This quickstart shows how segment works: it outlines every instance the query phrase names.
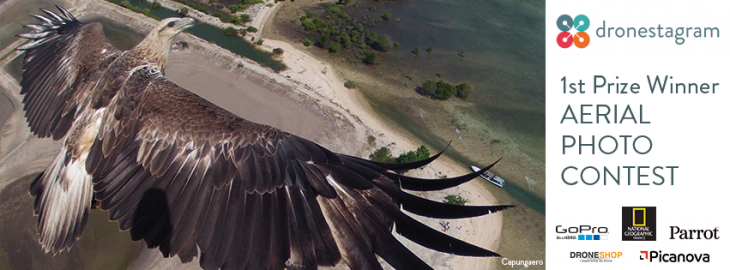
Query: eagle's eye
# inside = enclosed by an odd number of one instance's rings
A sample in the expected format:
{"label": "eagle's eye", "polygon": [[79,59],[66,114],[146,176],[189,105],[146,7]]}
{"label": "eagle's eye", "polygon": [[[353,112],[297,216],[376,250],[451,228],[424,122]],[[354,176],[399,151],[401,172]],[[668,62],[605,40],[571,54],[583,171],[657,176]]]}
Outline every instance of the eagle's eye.
{"label": "eagle's eye", "polygon": [[172,21],[168,23],[167,26],[171,28],[172,27],[174,27],[175,23],[176,22]]}

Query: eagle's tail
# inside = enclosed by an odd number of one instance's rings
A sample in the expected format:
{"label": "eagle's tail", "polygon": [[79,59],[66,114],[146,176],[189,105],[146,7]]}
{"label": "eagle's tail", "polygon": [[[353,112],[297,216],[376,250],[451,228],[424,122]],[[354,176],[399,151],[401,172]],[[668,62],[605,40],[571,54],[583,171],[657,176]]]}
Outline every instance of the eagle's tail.
{"label": "eagle's tail", "polygon": [[31,195],[35,197],[34,212],[38,216],[37,233],[39,237],[39,241],[45,252],[59,253],[70,248],[81,235],[88,219],[92,197],[91,176],[85,171],[85,160],[69,158],[66,154],[65,148],[59,154],[51,165],[32,182],[30,189]]}

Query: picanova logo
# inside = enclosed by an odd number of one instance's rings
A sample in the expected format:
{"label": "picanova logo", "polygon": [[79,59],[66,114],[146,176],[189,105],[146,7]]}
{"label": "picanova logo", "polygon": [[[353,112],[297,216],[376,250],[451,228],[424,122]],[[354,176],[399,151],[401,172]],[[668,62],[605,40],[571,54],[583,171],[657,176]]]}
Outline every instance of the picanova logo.
{"label": "picanova logo", "polygon": [[[565,14],[558,17],[557,24],[558,29],[561,31],[557,37],[557,44],[562,48],[568,48],[574,45],[578,48],[586,48],[590,42],[590,36],[585,31],[590,27],[590,21],[587,16],[581,14],[575,17],[575,21],[571,16]],[[577,31],[574,35],[569,32],[573,27]]]}
{"label": "picanova logo", "polygon": [[596,37],[601,38],[621,38],[628,39],[661,38],[674,39],[675,44],[680,45],[685,43],[686,39],[695,38],[720,38],[720,29],[717,27],[679,27],[663,26],[659,24],[647,27],[643,26],[639,27],[633,26],[614,26],[603,20],[601,26],[596,29]]}
{"label": "picanova logo", "polygon": [[640,259],[641,261],[648,260],[649,262],[672,263],[681,263],[694,262],[701,263],[699,262],[710,263],[710,255],[706,253],[664,253],[660,250],[658,251],[640,251],[641,254]]}

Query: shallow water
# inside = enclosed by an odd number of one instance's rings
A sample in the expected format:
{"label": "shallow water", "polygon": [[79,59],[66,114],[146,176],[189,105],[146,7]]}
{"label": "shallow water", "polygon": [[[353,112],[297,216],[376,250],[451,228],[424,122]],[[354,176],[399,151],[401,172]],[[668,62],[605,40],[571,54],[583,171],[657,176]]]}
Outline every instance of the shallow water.
{"label": "shallow water", "polygon": [[[522,150],[544,161],[545,109],[544,1],[518,1],[500,0],[480,1],[428,0],[423,1],[404,1],[364,2],[378,9],[370,13],[372,18],[388,11],[393,17],[389,20],[380,22],[374,29],[379,33],[387,33],[396,41],[400,42],[400,46],[383,55],[384,67],[394,71],[395,76],[411,76],[419,84],[424,80],[444,80],[454,84],[469,83],[474,91],[468,100],[476,104],[464,113],[473,115],[486,125],[514,138]],[[421,48],[418,55],[410,52],[415,47]],[[427,47],[434,47],[431,53],[426,52]],[[462,51],[464,57],[458,56]]]}

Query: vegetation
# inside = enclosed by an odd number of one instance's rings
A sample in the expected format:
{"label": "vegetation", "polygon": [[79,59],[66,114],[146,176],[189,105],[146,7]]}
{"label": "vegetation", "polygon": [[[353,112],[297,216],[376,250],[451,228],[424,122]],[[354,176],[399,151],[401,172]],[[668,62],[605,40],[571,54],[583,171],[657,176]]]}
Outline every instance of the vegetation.
{"label": "vegetation", "polygon": [[357,86],[355,82],[351,80],[347,80],[344,84],[345,87],[349,89],[352,89],[357,87]]}
{"label": "vegetation", "polygon": [[185,5],[193,8],[197,10],[206,14],[210,14],[206,7],[203,5],[199,3],[193,1],[179,0],[172,0],[174,1]]}
{"label": "vegetation", "polygon": [[416,54],[417,56],[420,52],[420,48],[419,47],[415,47],[412,51],[412,53]]}
{"label": "vegetation", "polygon": [[468,97],[471,92],[471,86],[467,84],[463,83],[456,86],[450,84],[442,80],[435,82],[427,79],[417,91],[423,95],[431,96],[436,99],[442,100],[446,100],[455,95],[460,98],[465,99]]}
{"label": "vegetation", "polygon": [[334,53],[336,53],[341,48],[341,44],[337,42],[332,42],[329,48],[328,47],[329,52]]}
{"label": "vegetation", "polygon": [[304,39],[303,44],[304,46],[308,47],[312,45],[312,44],[311,40],[307,39]]}
{"label": "vegetation", "polygon": [[241,14],[240,17],[243,23],[247,23],[251,21],[250,15],[248,14]]}
{"label": "vegetation", "polygon": [[176,11],[176,12],[182,16],[186,16],[188,14],[189,10],[187,7],[182,7],[182,8]]}
{"label": "vegetation", "polygon": [[238,32],[239,31],[232,27],[226,27],[228,28],[224,29],[224,34],[227,36],[235,36]]}
{"label": "vegetation", "polygon": [[284,50],[280,48],[274,48],[273,51],[274,54],[278,55],[282,55],[284,52]]}
{"label": "vegetation", "polygon": [[386,12],[382,14],[381,17],[386,20],[390,19],[391,18],[391,14],[387,12]]}
{"label": "vegetation", "polygon": [[433,49],[433,47],[429,47],[425,50],[429,53],[431,53]]}
{"label": "vegetation", "polygon": [[150,9],[146,8],[143,9],[139,7],[135,6],[133,6],[130,2],[125,0],[120,2],[120,5],[134,12],[143,14],[148,17],[158,20],[160,20],[160,18],[152,14],[151,13]]}
{"label": "vegetation", "polygon": [[389,163],[395,163],[395,159],[392,155],[390,151],[387,147],[384,146],[374,151],[370,156],[370,160],[378,162]]}
{"label": "vegetation", "polygon": [[452,194],[446,196],[443,201],[445,203],[454,205],[458,205],[462,206],[466,204],[467,200],[467,199],[458,194]]}
{"label": "vegetation", "polygon": [[382,147],[376,150],[370,155],[370,159],[377,162],[392,163],[409,163],[419,161],[430,157],[430,152],[425,145],[421,145],[416,151],[410,151],[401,155],[397,157],[393,157],[390,151],[387,147]]}
{"label": "vegetation", "polygon": [[[389,13],[385,13],[381,16],[369,17],[366,15],[361,18],[355,18],[346,12],[346,4],[351,2],[341,0],[337,1],[338,5],[326,6],[321,14],[316,14],[312,12],[307,12],[299,18],[302,28],[307,34],[312,43],[319,48],[326,49],[331,53],[336,54],[350,54],[350,56],[345,56],[346,61],[352,61],[356,59],[361,59],[363,63],[370,64],[375,64],[377,56],[377,52],[385,52],[390,50],[397,45],[389,35],[370,30],[365,28],[375,26],[379,21],[383,20],[379,17],[388,18],[393,17]],[[359,50],[349,50],[354,48],[359,48]]]}
{"label": "vegetation", "polygon": [[234,16],[225,17],[221,14],[217,12],[214,16],[218,17],[222,22],[227,23],[232,23],[238,25],[242,25],[251,21],[250,17],[251,16],[247,14],[243,14],[239,16],[232,15]]}
{"label": "vegetation", "polygon": [[364,54],[365,54],[365,58],[362,59],[363,62],[370,65],[375,64],[377,54],[375,52],[371,51],[365,51]]}
{"label": "vegetation", "polygon": [[239,0],[239,4],[231,5],[227,6],[231,13],[235,13],[237,12],[246,10],[250,5],[262,3],[265,1],[261,0]]}
{"label": "vegetation", "polygon": [[161,6],[161,5],[158,1],[154,1],[151,6],[153,7],[151,8],[160,8]]}
{"label": "vegetation", "polygon": [[256,45],[260,45],[259,46],[263,44],[264,40],[263,42],[263,39],[260,39],[256,41]]}
{"label": "vegetation", "polygon": [[462,99],[467,99],[469,95],[470,95],[472,90],[470,85],[466,84],[467,83],[463,83],[458,85],[457,84],[456,89],[457,89],[456,96]]}
{"label": "vegetation", "polygon": [[255,33],[259,30],[257,28],[252,26],[249,26],[245,29],[249,32],[251,32]]}
{"label": "vegetation", "polygon": [[350,3],[352,1],[350,0],[337,0],[337,4],[340,5],[346,5]]}

